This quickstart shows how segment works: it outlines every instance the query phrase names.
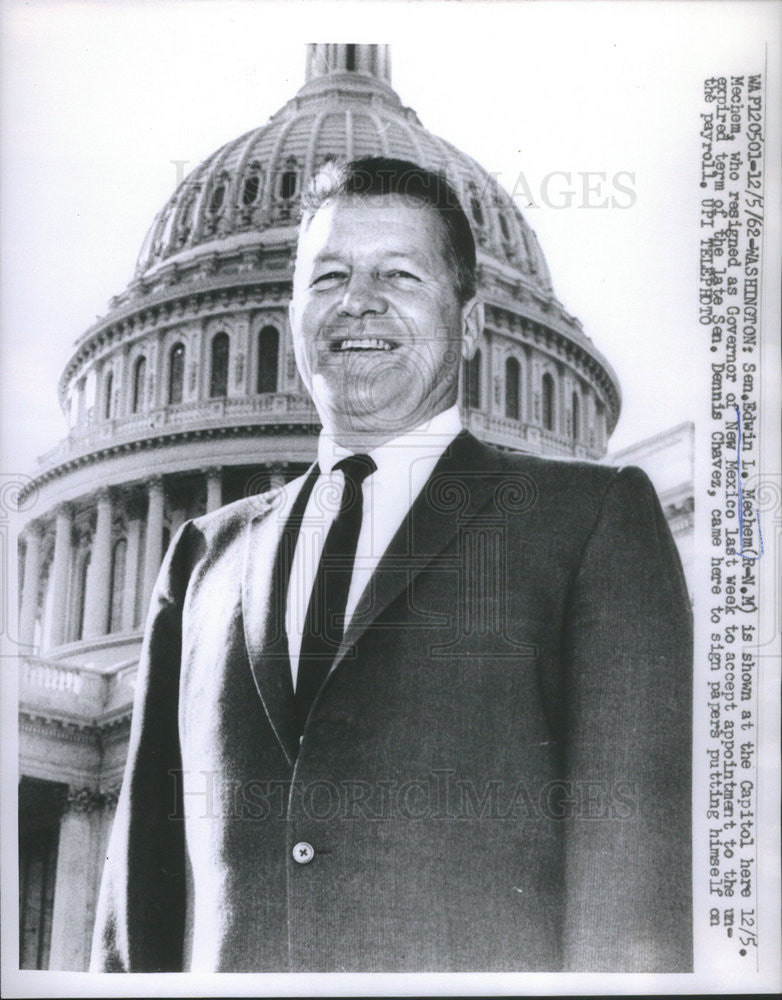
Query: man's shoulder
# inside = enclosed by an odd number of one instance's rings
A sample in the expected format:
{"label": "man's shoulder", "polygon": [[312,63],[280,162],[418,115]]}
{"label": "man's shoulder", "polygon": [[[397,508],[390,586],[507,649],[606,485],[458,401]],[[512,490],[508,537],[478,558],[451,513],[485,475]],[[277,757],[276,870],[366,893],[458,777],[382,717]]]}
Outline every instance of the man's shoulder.
{"label": "man's shoulder", "polygon": [[479,441],[465,432],[450,462],[441,467],[469,488],[472,481],[483,495],[487,493],[487,485],[494,485],[493,496],[502,509],[527,516],[534,511],[540,512],[550,524],[567,523],[576,534],[582,529],[588,532],[608,505],[618,509],[646,507],[657,503],[655,490],[646,474],[640,468],[565,457],[546,457],[528,453],[507,451]]}
{"label": "man's shoulder", "polygon": [[575,489],[601,493],[608,489],[617,476],[638,473],[643,476],[639,470],[628,467],[621,468],[607,463],[567,457],[558,457],[543,456],[526,452],[505,450],[478,440],[466,431],[464,435],[463,464],[465,473],[469,474],[473,472],[527,477],[539,488],[560,490]]}
{"label": "man's shoulder", "polygon": [[208,542],[213,543],[241,534],[248,525],[257,519],[264,519],[286,510],[297,493],[305,477],[301,476],[288,483],[274,487],[264,492],[242,498],[194,519],[190,523],[193,529]]}

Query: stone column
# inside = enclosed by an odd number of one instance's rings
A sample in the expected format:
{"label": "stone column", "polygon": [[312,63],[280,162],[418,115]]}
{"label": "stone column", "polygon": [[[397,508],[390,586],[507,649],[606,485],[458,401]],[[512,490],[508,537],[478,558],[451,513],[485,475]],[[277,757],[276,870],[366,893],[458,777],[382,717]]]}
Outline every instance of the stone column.
{"label": "stone column", "polygon": [[164,513],[164,494],[162,477],[154,477],[148,481],[148,505],[144,561],[142,603],[145,613],[150,600],[162,559],[162,537]]}
{"label": "stone column", "polygon": [[596,443],[595,416],[595,412],[594,397],[591,389],[587,389],[584,394],[584,429],[583,440],[590,449],[594,448]]}
{"label": "stone column", "polygon": [[206,506],[206,513],[212,512],[222,506],[222,468],[218,467],[211,467],[206,470],[207,493]]}
{"label": "stone column", "polygon": [[129,368],[128,367],[128,349],[127,344],[120,353],[115,357],[115,383],[114,388],[116,403],[113,414],[114,418],[124,418],[129,411],[128,398]]}
{"label": "stone column", "polygon": [[21,644],[25,646],[32,646],[34,641],[35,625],[37,610],[40,571],[42,531],[41,527],[36,521],[26,528],[26,546],[24,560],[24,579],[19,619],[19,639]]}
{"label": "stone column", "polygon": [[532,352],[526,347],[524,353],[525,363],[523,369],[524,386],[522,418],[528,425],[534,423],[534,394],[533,367]]}
{"label": "stone column", "polygon": [[102,872],[104,857],[100,855],[103,797],[100,792],[87,788],[71,789],[60,824],[54,903],[53,907],[49,966],[50,970],[83,971],[88,967],[91,941],[99,882]]}
{"label": "stone column", "polygon": [[169,512],[168,526],[169,530],[169,535],[172,540],[178,531],[187,518],[185,512],[181,509],[177,509]]}
{"label": "stone column", "polygon": [[[191,331],[183,332],[180,338],[185,350],[184,359],[183,391],[182,403],[187,403],[209,398],[209,380],[211,369],[211,362],[210,352],[211,340],[205,336],[203,330],[199,329],[195,333]],[[168,345],[167,350],[168,354],[172,345]]]}
{"label": "stone column", "polygon": [[107,630],[111,595],[110,591],[112,558],[111,541],[112,515],[112,499],[108,490],[104,489],[97,493],[97,510],[96,529],[93,538],[90,561],[87,576],[83,634],[84,638],[93,638],[106,634]]}
{"label": "stone column", "polygon": [[76,425],[80,427],[86,422],[86,378],[83,376],[78,382],[76,386],[77,404]]}
{"label": "stone column", "polygon": [[282,466],[278,463],[274,463],[269,467],[270,471],[269,480],[269,488],[274,489],[282,488],[285,484],[285,478]]}
{"label": "stone column", "polygon": [[249,318],[244,314],[235,318],[232,328],[228,393],[228,397],[243,397],[251,391],[250,381],[255,366],[250,364],[251,355]]}
{"label": "stone column", "polygon": [[605,450],[607,443],[607,407],[604,405],[596,410],[596,418],[595,420],[597,445],[601,452]]}
{"label": "stone column", "polygon": [[555,402],[556,411],[555,416],[555,426],[554,430],[559,436],[567,436],[567,411],[566,388],[566,380],[560,365],[556,366],[556,388],[557,398]]}
{"label": "stone column", "polygon": [[163,384],[163,371],[162,352],[159,342],[150,337],[145,346],[145,353],[147,365],[147,370],[146,384],[144,388],[142,412],[146,412],[147,409],[152,410],[164,405],[165,395],[165,388]]}
{"label": "stone column", "polygon": [[51,647],[57,647],[65,641],[67,623],[69,580],[71,557],[73,512],[69,505],[64,504],[56,510],[55,543],[52,571],[52,583],[53,593],[50,637]]}
{"label": "stone column", "polygon": [[123,631],[132,630],[135,625],[136,592],[138,584],[137,576],[139,557],[140,533],[141,524],[139,518],[135,517],[128,521],[127,534],[127,546],[121,627]]}

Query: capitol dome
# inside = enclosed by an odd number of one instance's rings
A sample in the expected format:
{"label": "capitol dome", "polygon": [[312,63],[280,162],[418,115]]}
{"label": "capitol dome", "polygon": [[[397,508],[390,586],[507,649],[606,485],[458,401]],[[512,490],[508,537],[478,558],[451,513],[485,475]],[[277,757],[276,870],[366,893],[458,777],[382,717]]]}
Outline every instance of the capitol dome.
{"label": "capitol dome", "polygon": [[25,656],[20,683],[20,870],[31,900],[22,937],[23,967],[84,968],[100,865],[126,752],[133,687],[146,608],[167,542],[185,520],[299,475],[315,457],[319,421],[296,370],[287,318],[300,194],[313,172],[326,160],[379,155],[412,160],[448,175],[474,227],[478,252],[478,290],[486,305],[486,321],[474,359],[463,367],[460,399],[463,421],[476,436],[501,448],[585,459],[601,459],[621,409],[619,386],[611,367],[556,297],[538,240],[511,197],[479,163],[427,130],[391,88],[388,47],[376,45],[320,44],[308,46],[305,84],[266,124],[224,145],[189,174],[153,220],[128,287],[109,302],[109,310],[78,339],[60,380],[58,394],[69,424],[67,436],[43,458],[23,498],[33,515],[21,538],[22,581],[19,637]]}
{"label": "capitol dome", "polygon": [[[194,303],[210,303],[209,315],[251,313],[253,307],[284,306],[289,296],[300,194],[312,174],[327,160],[379,155],[408,159],[446,174],[458,193],[473,225],[477,245],[479,290],[487,306],[487,332],[463,402],[471,428],[479,436],[501,447],[590,458],[601,457],[620,413],[619,384],[610,366],[555,296],[549,270],[535,234],[508,193],[477,162],[425,128],[391,88],[387,46],[320,44],[308,46],[306,82],[296,95],[265,124],[224,145],[191,172],[156,216],[141,247],[134,277],[124,292],[110,300],[110,312],[82,335],[60,381],[60,400],[71,421],[70,454],[92,447],[83,432],[96,444],[96,402],[114,421],[102,431],[114,441],[145,438],[137,419],[129,426],[116,418],[144,410],[128,385],[128,372],[120,373],[125,395],[114,406],[104,390],[87,384],[112,373],[111,392],[118,393],[117,353],[105,350],[112,342],[125,347],[151,326],[158,341],[160,328],[175,326],[177,318],[192,315]],[[244,407],[230,403],[231,416],[249,431],[265,422],[264,407],[246,401],[273,388],[305,399],[293,368],[283,309],[276,308],[269,322],[281,338],[276,346],[279,377],[252,381],[260,358],[229,331],[228,355],[244,374],[226,386],[226,399],[246,398]],[[284,406],[297,424],[315,419],[309,405],[288,400]],[[202,384],[175,396],[176,405],[214,395]],[[519,370],[510,372],[510,398],[505,390],[504,353],[517,358]],[[173,416],[158,388],[150,400],[162,419]],[[45,456],[47,478],[59,454]],[[205,415],[193,412],[184,422],[197,425]],[[199,377],[205,378],[203,358],[199,358]],[[495,358],[484,357],[491,343]]]}
{"label": "capitol dome", "polygon": [[[142,247],[135,274],[149,278],[169,263],[183,264],[212,251],[223,252],[228,239],[238,248],[259,245],[258,234],[289,227],[296,216],[299,193],[309,177],[327,160],[381,156],[409,160],[446,174],[470,213],[478,244],[483,251],[512,268],[529,291],[550,299],[553,285],[536,237],[507,192],[479,164],[447,142],[425,129],[412,109],[404,107],[388,81],[388,55],[374,46],[311,46],[306,84],[268,123],[222,146],[190,174],[155,218]],[[354,48],[351,70],[340,64]]]}

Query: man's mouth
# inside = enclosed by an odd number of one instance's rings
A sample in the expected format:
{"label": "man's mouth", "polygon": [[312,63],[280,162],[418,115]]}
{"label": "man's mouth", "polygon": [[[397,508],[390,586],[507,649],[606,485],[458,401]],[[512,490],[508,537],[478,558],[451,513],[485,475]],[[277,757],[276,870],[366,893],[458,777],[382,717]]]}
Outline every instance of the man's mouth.
{"label": "man's mouth", "polygon": [[386,352],[394,350],[399,346],[396,342],[384,338],[370,337],[364,337],[360,338],[352,338],[338,339],[332,342],[329,349],[334,353],[339,353],[349,351],[382,351]]}

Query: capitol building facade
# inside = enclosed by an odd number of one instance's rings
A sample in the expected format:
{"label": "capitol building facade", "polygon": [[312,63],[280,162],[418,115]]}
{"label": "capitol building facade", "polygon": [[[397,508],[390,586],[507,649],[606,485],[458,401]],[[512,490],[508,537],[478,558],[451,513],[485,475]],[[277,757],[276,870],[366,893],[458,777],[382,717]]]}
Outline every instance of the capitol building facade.
{"label": "capitol building facade", "polygon": [[[125,760],[135,677],[146,607],[167,543],[185,520],[289,480],[304,471],[315,457],[319,423],[295,368],[287,319],[300,191],[325,160],[381,155],[412,160],[449,176],[473,224],[478,247],[479,290],[486,306],[486,323],[476,357],[463,369],[460,393],[464,423],[476,436],[501,448],[593,460],[603,458],[620,410],[620,388],[611,367],[557,299],[537,238],[509,195],[477,162],[426,130],[391,88],[388,47],[376,45],[319,44],[307,46],[305,84],[266,124],[224,145],[189,174],[153,221],[129,285],[77,342],[59,383],[60,402],[69,422],[66,439],[39,460],[37,473],[22,498],[35,513],[21,537],[20,639],[22,644],[19,717],[20,967],[79,970],[86,967],[103,856]],[[692,526],[692,488],[684,468],[663,500],[686,563]],[[691,427],[682,426],[675,431],[691,450]]]}

